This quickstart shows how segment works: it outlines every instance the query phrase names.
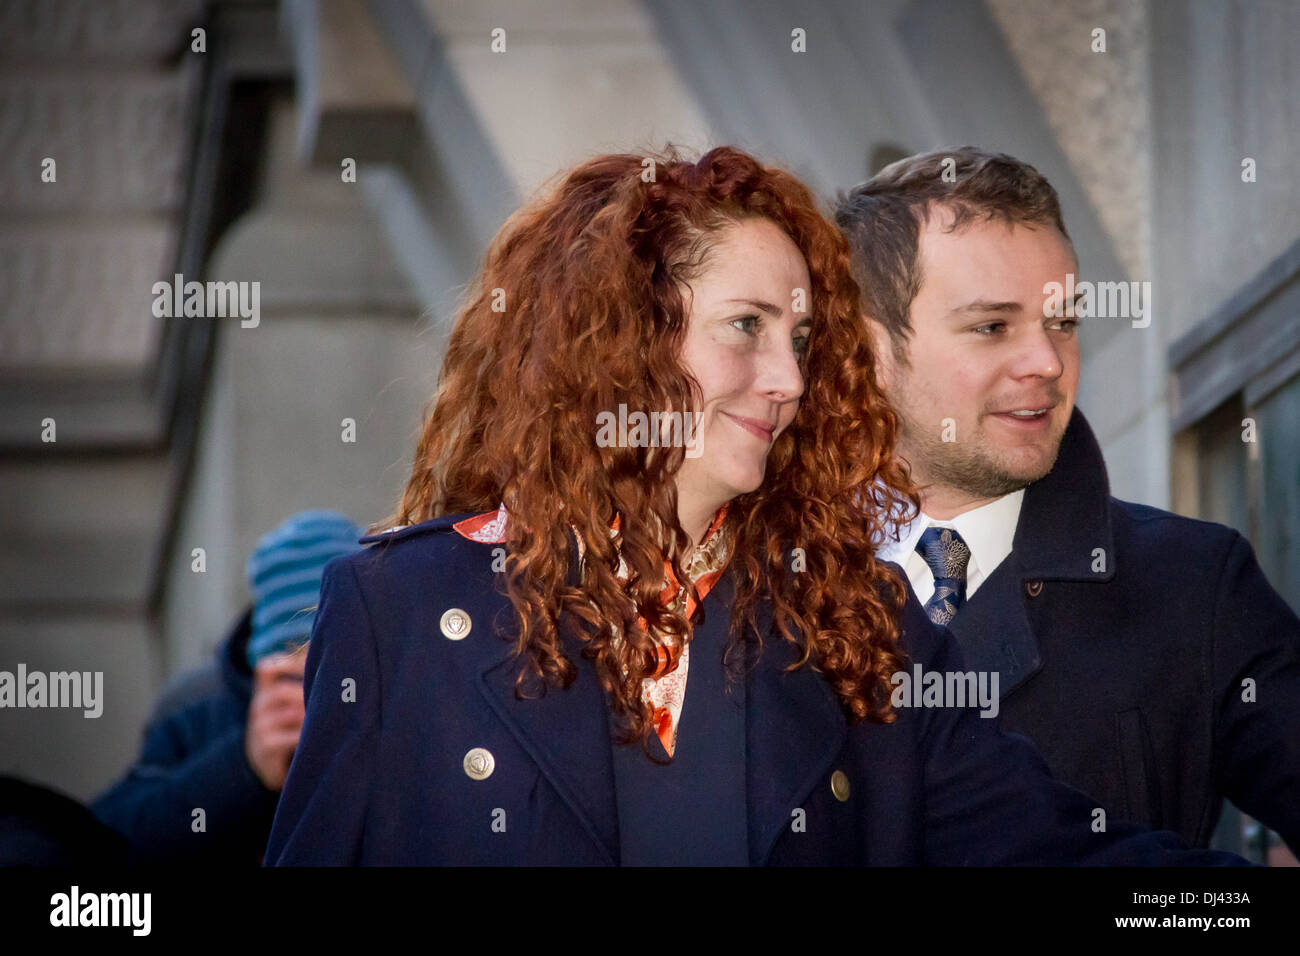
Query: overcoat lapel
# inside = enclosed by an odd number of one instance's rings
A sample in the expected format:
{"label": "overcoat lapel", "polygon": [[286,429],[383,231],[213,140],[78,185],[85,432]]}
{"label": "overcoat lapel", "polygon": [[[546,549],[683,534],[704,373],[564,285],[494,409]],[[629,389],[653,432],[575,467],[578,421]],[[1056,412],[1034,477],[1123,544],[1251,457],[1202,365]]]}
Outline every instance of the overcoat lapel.
{"label": "overcoat lapel", "polygon": [[1005,698],[1041,668],[1042,660],[1038,640],[1027,617],[1022,577],[1015,553],[1007,557],[947,625],[961,647],[966,667],[973,671],[998,672],[999,698]]}
{"label": "overcoat lapel", "polygon": [[[577,678],[566,690],[549,686],[541,698],[519,700],[515,694],[515,681],[520,664],[512,649],[483,672],[480,688],[490,704],[580,822],[610,864],[617,865],[620,859],[617,810],[609,722],[609,708],[593,663],[581,656],[582,644],[565,614],[560,619],[561,642],[565,654],[577,667]],[[579,555],[575,538],[571,534],[568,585],[579,584]],[[503,607],[508,611],[508,602],[501,596]]]}
{"label": "overcoat lapel", "polygon": [[[836,697],[822,676],[807,665],[786,674],[782,669],[799,659],[799,651],[771,629],[771,605],[762,605],[755,619],[764,644],[755,657],[754,645],[747,644],[746,723],[747,757],[746,771],[749,851],[751,865],[766,865],[779,837],[790,824],[792,811],[805,803],[809,793],[826,777],[837,754],[843,749],[848,725]],[[716,586],[725,588],[729,608],[732,583],[727,575]]]}
{"label": "overcoat lapel", "polygon": [[578,677],[567,690],[549,686],[541,698],[520,700],[515,697],[515,680],[520,665],[513,652],[483,673],[481,688],[485,697],[613,866],[619,862],[617,815],[607,704],[593,664],[580,655],[577,640],[566,640],[565,652],[578,669]]}
{"label": "overcoat lapel", "polygon": [[[807,666],[788,674],[781,669],[798,659],[796,648],[769,633],[771,613],[764,605],[757,619],[765,644],[756,656],[753,644],[746,644],[746,775],[748,838],[751,864],[764,865],[793,812],[826,775],[845,741],[846,722],[835,696],[821,675]],[[607,704],[592,663],[581,657],[579,641],[565,629],[565,650],[578,669],[578,678],[566,691],[550,687],[541,699],[517,700],[514,681],[519,667],[512,651],[483,671],[481,689],[486,699],[575,815],[612,865],[619,861],[618,824]],[[705,613],[729,615],[735,589],[729,572],[722,577],[705,600]]]}

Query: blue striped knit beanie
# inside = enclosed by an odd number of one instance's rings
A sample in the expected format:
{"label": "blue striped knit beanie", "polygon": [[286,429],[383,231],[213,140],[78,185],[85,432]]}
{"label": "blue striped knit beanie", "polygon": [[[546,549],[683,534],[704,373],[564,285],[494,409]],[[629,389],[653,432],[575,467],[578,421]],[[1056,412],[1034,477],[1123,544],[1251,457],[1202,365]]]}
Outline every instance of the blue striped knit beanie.
{"label": "blue striped knit beanie", "polygon": [[333,558],[361,549],[358,540],[365,532],[344,515],[329,510],[312,510],[295,515],[264,536],[258,543],[247,564],[247,575],[254,605],[251,633],[247,653],[250,666],[255,667],[260,659],[270,654],[290,651],[310,638],[325,565]]}

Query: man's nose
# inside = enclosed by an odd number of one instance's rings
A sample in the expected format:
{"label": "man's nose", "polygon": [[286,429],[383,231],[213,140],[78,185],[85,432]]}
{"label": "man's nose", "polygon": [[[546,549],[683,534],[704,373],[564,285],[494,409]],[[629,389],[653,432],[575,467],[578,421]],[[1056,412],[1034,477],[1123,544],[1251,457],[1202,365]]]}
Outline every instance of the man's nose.
{"label": "man's nose", "polygon": [[1045,328],[1036,328],[1026,332],[1022,341],[1016,343],[1016,352],[1013,358],[1010,371],[1014,378],[1035,377],[1054,379],[1061,377],[1064,367],[1058,346]]}

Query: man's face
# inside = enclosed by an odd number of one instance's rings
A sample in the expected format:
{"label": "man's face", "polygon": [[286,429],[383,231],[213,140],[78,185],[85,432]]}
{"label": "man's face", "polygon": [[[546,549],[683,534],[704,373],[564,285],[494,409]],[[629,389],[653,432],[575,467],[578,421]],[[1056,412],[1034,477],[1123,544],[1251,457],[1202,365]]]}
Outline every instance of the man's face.
{"label": "man's face", "polygon": [[922,284],[909,312],[913,333],[906,345],[905,364],[895,355],[884,328],[872,322],[885,388],[903,420],[900,447],[926,497],[927,510],[962,510],[1018,489],[1044,476],[1052,468],[1076,398],[1080,360],[1075,319],[1044,317],[1045,284],[1064,283],[1066,274],[1077,270],[1074,254],[1066,239],[1055,228],[992,221],[969,224],[956,232],[945,232],[951,213],[935,210],[919,236],[918,258]]}

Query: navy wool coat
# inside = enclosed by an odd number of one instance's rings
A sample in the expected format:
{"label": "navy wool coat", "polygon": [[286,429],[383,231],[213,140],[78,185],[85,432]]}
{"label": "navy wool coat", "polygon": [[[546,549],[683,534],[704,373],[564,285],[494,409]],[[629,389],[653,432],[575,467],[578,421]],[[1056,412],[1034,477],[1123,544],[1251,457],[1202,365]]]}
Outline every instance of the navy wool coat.
{"label": "navy wool coat", "polygon": [[1027,488],[1011,552],[948,624],[970,668],[999,672],[1003,727],[1032,738],[1057,778],[1090,794],[1127,819],[1176,832],[1194,846],[1208,845],[1225,798],[1281,834],[1294,851],[1300,852],[1300,620],[1266,580],[1247,541],[1234,529],[1111,498],[1104,461],[1090,426],[1076,408],[1052,472]]}
{"label": "navy wool coat", "polygon": [[[364,540],[384,542],[327,564],[305,672],[306,720],[274,820],[266,855],[267,865],[617,865],[621,858],[607,705],[594,670],[568,627],[563,638],[580,675],[568,690],[550,689],[541,699],[516,699],[513,610],[495,585],[493,546],[463,538],[451,526],[466,515],[451,515]],[[750,864],[822,864],[1225,863],[1239,858],[1207,851],[1183,851],[1177,837],[1111,821],[1098,833],[1095,801],[1053,779],[1032,745],[966,706],[899,709],[895,724],[849,724],[827,682],[812,669],[782,672],[797,656],[792,646],[770,633],[745,680],[745,802],[734,811],[743,816]],[[910,598],[902,617],[904,649],[928,671],[965,670],[958,644]],[[734,583],[725,573],[697,610],[696,628],[727,628]],[[439,621],[452,608],[469,616],[470,630],[455,640],[445,637]],[[470,776],[466,757],[484,749],[492,755],[491,774]],[[690,723],[690,686],[678,741],[703,731]]]}
{"label": "navy wool coat", "polygon": [[[128,864],[188,864],[253,866],[261,859],[279,795],[266,787],[250,765],[245,750],[248,714],[253,691],[253,673],[246,656],[252,617],[251,606],[241,614],[217,649],[211,665],[183,676],[162,694],[146,727],[142,752],[124,777],[93,802],[92,809],[101,821],[128,838]],[[192,813],[195,806],[205,809],[206,830],[194,833]]]}

